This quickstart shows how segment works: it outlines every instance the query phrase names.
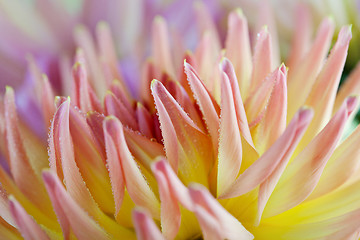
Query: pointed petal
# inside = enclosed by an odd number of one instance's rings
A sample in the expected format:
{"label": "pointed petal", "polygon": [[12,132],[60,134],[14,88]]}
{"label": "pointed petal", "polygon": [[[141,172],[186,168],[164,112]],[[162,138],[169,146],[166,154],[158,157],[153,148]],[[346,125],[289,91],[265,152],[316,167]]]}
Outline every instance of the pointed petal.
{"label": "pointed petal", "polygon": [[346,59],[349,42],[351,38],[351,26],[344,26],[339,33],[338,39],[329,56],[324,66],[318,76],[310,94],[306,101],[306,105],[310,106],[314,109],[315,113],[314,119],[299,145],[299,149],[302,150],[313,138],[328,122],[331,118],[333,106],[342,72]]}
{"label": "pointed petal", "polygon": [[[40,224],[50,229],[53,229],[60,232],[60,227],[56,221],[56,217],[54,213],[50,202],[50,210],[48,209],[40,208],[33,204],[19,189],[16,184],[6,172],[0,167],[0,180],[2,188],[9,194],[13,195],[17,200],[30,215]],[[8,200],[6,196],[6,199],[2,199],[2,203],[5,208],[8,208]],[[2,214],[6,214],[6,210],[1,210],[1,214],[4,219],[9,220]],[[12,220],[7,221],[10,223]]]}
{"label": "pointed petal", "polygon": [[205,132],[205,127],[203,121],[202,116],[200,113],[198,108],[196,108],[195,101],[190,98],[190,97],[183,87],[179,83],[174,81],[175,89],[175,98],[178,103],[184,110],[189,116],[192,120],[201,130]]}
{"label": "pointed petal", "polygon": [[254,236],[243,227],[241,223],[222,207],[203,186],[196,184],[189,187],[189,193],[194,205],[193,209],[198,219],[205,239],[254,239]]}
{"label": "pointed petal", "polygon": [[287,93],[286,80],[287,71],[285,65],[282,64],[277,71],[277,75],[275,80],[275,84],[268,104],[266,108],[264,117],[257,127],[256,132],[254,138],[255,144],[257,151],[261,154],[267,150],[281,135],[285,129],[286,125],[287,103]]}
{"label": "pointed petal", "polygon": [[[125,84],[123,81],[122,75],[118,67],[118,63],[116,53],[117,53],[111,32],[110,27],[106,22],[99,22],[96,27],[96,35],[97,39],[100,58],[101,60],[106,62],[107,66],[109,66],[111,73],[112,77],[118,79],[120,85],[121,85],[122,89],[126,90]],[[127,94],[129,94],[128,91]],[[112,78],[111,81],[113,80]],[[107,87],[109,86],[108,84]]]}
{"label": "pointed petal", "polygon": [[265,26],[267,27],[272,39],[270,45],[271,49],[271,63],[272,61],[271,69],[274,69],[275,67],[280,65],[280,52],[278,34],[277,27],[276,18],[273,7],[271,5],[271,1],[265,0],[266,1],[258,2],[257,8],[260,10],[257,13],[258,18],[257,21],[256,31],[258,32],[259,31],[261,27]]}
{"label": "pointed petal", "polygon": [[136,121],[136,119],[134,115],[128,111],[124,104],[112,93],[108,91],[104,99],[105,110],[107,115],[113,115],[117,117],[124,125],[128,126],[133,129],[136,130],[138,129],[138,125]]}
{"label": "pointed petal", "polygon": [[192,203],[188,193],[188,190],[180,180],[169,164],[167,160],[165,158],[161,158],[160,160],[155,162],[152,166],[152,170],[154,173],[156,177],[161,176],[166,179],[167,186],[170,191],[171,195],[176,197],[177,201],[179,201],[183,206],[189,210],[192,210]]}
{"label": "pointed petal", "polygon": [[204,84],[199,78],[191,65],[185,62],[184,61],[185,72],[187,76],[188,81],[197,103],[201,111],[208,130],[211,137],[214,149],[217,149],[218,143],[218,139],[219,119],[220,109],[218,105],[209,92]]}
{"label": "pointed petal", "polygon": [[307,109],[301,111],[297,114],[281,136],[268,151],[267,151],[238,177],[234,183],[220,198],[229,198],[241,195],[248,192],[266,180],[273,172],[279,164],[287,166],[285,165],[294,150],[298,141],[312,118],[312,111]]}
{"label": "pointed petal", "polygon": [[310,10],[308,6],[304,4],[299,3],[295,11],[295,29],[294,34],[292,40],[290,52],[288,59],[286,62],[290,69],[296,68],[299,64],[300,60],[304,57],[304,55],[308,50],[310,43],[312,31],[312,22]]}
{"label": "pointed petal", "polygon": [[242,99],[243,99],[241,95],[240,94],[238,82],[235,73],[235,71],[232,64],[228,59],[224,58],[223,58],[220,64],[221,69],[227,76],[230,82],[230,85],[234,101],[236,114],[240,131],[242,135],[246,140],[249,144],[249,145],[253,147],[253,141],[250,133],[249,126],[244,107]]}
{"label": "pointed petal", "polygon": [[74,37],[77,44],[80,48],[84,50],[85,59],[86,59],[87,68],[90,71],[89,78],[92,85],[96,91],[96,95],[101,99],[102,99],[107,89],[106,81],[104,75],[101,68],[101,64],[99,63],[94,42],[90,32],[86,27],[81,25],[76,28],[74,32]]}
{"label": "pointed petal", "polygon": [[298,126],[295,126],[296,131],[291,142],[291,144],[283,156],[281,160],[269,177],[262,183],[260,185],[258,196],[258,203],[257,224],[260,222],[263,212],[267,202],[273,191],[289,161],[292,155],[292,154],[301,138],[306,130],[313,116],[313,111],[309,109],[301,109],[294,117],[291,123],[289,124],[288,128],[293,126],[291,125],[298,117]]}
{"label": "pointed petal", "polygon": [[109,237],[105,231],[86,213],[70,195],[64,188],[59,180],[56,175],[49,171],[44,171],[43,176],[46,187],[53,204],[54,209],[57,215],[62,228],[63,233],[65,239],[69,239],[70,231],[71,231],[75,234],[77,238],[82,239],[109,239]]}
{"label": "pointed petal", "polygon": [[217,175],[217,196],[223,194],[232,184],[235,180],[238,175],[240,169],[242,157],[242,152],[241,139],[235,108],[234,99],[232,93],[229,79],[225,73],[222,74],[221,91],[222,96],[221,101],[221,114],[219,134],[218,162],[217,167],[218,174]]}
{"label": "pointed petal", "polygon": [[229,13],[228,26],[228,31],[225,44],[226,52],[226,57],[233,63],[236,74],[241,95],[245,99],[247,98],[249,91],[250,85],[250,80],[252,69],[252,64],[250,43],[249,36],[248,24],[246,18],[240,9],[238,9]]}
{"label": "pointed petal", "polygon": [[156,225],[150,217],[146,211],[139,209],[134,209],[133,212],[133,220],[137,237],[137,239],[142,240],[165,240],[164,235],[163,237]]}
{"label": "pointed petal", "polygon": [[358,128],[344,141],[338,146],[327,163],[321,176],[319,182],[313,192],[308,199],[313,199],[330,192],[334,190],[346,182],[350,178],[354,176],[360,167],[360,151],[359,147],[360,141],[360,127],[356,127]]}
{"label": "pointed petal", "polygon": [[24,209],[14,198],[10,198],[9,201],[9,206],[12,216],[16,223],[17,227],[21,233],[24,238],[24,239],[29,240],[34,239],[45,240],[49,239],[49,238],[37,223],[28,215]]}
{"label": "pointed petal", "polygon": [[251,79],[251,87],[250,92],[251,92],[258,88],[261,83],[272,70],[272,58],[271,37],[266,26],[258,33],[253,58],[253,67]]}
{"label": "pointed petal", "polygon": [[[93,110],[100,112],[102,112],[102,107],[93,90],[89,84],[88,79],[87,70],[82,60],[78,59],[78,62],[76,62],[73,68],[73,76],[75,84],[75,96],[76,102],[75,104],[79,106],[82,111],[87,112]],[[79,50],[77,55],[81,54]],[[77,57],[80,58],[82,57]]]}
{"label": "pointed petal", "polygon": [[154,139],[149,139],[146,137],[141,135],[137,132],[128,129],[124,129],[125,138],[130,151],[137,161],[138,161],[148,170],[150,170],[150,166],[153,161],[158,157],[161,156],[165,156],[165,151],[164,153],[163,145],[159,143]]}
{"label": "pointed petal", "polygon": [[103,125],[104,136],[105,142],[105,146],[107,157],[107,165],[109,173],[112,189],[112,191],[115,203],[115,217],[116,219],[120,209],[123,201],[125,188],[125,181],[117,150],[117,146],[113,139],[111,135],[112,130],[116,129],[110,129],[109,121],[104,120]]}
{"label": "pointed petal", "polygon": [[114,203],[112,198],[110,181],[107,170],[105,165],[106,161],[105,153],[98,144],[88,125],[84,116],[74,108],[70,107],[69,110],[69,129],[73,144],[76,164],[78,167],[83,178],[86,183],[86,185],[94,199],[103,211],[108,213],[112,213],[114,208]]}
{"label": "pointed petal", "polygon": [[[63,179],[59,178],[65,182],[67,192],[70,196],[77,204],[81,205],[84,210],[98,222],[101,227],[102,227],[113,236],[120,236],[125,230],[112,219],[102,212],[94,200],[81,174],[77,164],[75,161],[74,150],[74,146],[72,142],[72,137],[70,134],[70,129],[69,116],[72,111],[70,111],[70,101],[68,100],[61,104],[56,113],[52,122],[50,144],[50,158],[51,166],[59,171],[63,173]],[[60,168],[54,167],[57,163],[61,163]],[[96,184],[101,185],[103,178],[99,178],[100,182]],[[106,207],[109,208],[113,211],[113,207],[111,205]],[[98,190],[97,194],[101,193],[104,190]],[[104,196],[97,196],[108,198],[107,194]],[[106,183],[109,184],[108,180],[104,179]],[[111,187],[110,189],[110,197],[111,195]]]}
{"label": "pointed petal", "polygon": [[152,124],[152,118],[150,114],[146,108],[139,102],[137,104],[136,113],[136,117],[139,127],[139,131],[144,135],[149,138],[151,138],[153,137]]}
{"label": "pointed petal", "polygon": [[186,184],[192,181],[201,183],[207,186],[208,184],[208,175],[212,161],[212,151],[208,151],[211,144],[209,137],[202,132],[193,122],[160,82],[154,80],[151,87],[159,117],[162,133],[164,139],[165,151],[168,159],[175,172],[179,171],[180,176]]}
{"label": "pointed petal", "polygon": [[[137,206],[141,206],[149,210],[154,218],[159,219],[159,202],[145,180],[127,146],[124,135],[123,128],[119,120],[114,117],[108,116],[104,122],[104,134],[108,149],[106,150],[112,154],[107,158],[110,163],[112,160],[115,165],[111,164],[113,166],[117,169],[109,169],[110,172],[119,170],[119,166],[121,166],[122,176],[123,180],[122,180],[115,174],[119,174],[119,172],[114,172],[110,175],[117,178],[112,180],[113,186],[113,191],[114,189],[123,185],[122,181],[125,182],[126,188],[131,198]],[[116,209],[120,209],[118,205]],[[112,157],[112,159],[108,158]]]}
{"label": "pointed petal", "polygon": [[326,163],[331,156],[342,134],[342,132],[349,115],[355,107],[357,100],[353,97],[346,99],[343,105],[327,125],[309,144],[289,165],[285,170],[280,179],[279,182],[270,198],[264,211],[264,217],[270,217],[285,211],[297,205],[303,201],[309,196],[316,186],[319,180]]}
{"label": "pointed petal", "polygon": [[171,55],[169,37],[166,20],[159,16],[156,16],[153,23],[152,30],[152,46],[153,52],[154,62],[159,70],[168,74],[173,77],[175,76],[175,72],[173,64]]}
{"label": "pointed petal", "polygon": [[194,2],[194,9],[197,19],[197,23],[201,32],[201,35],[204,35],[205,32],[209,33],[214,42],[213,49],[208,49],[208,51],[212,51],[216,53],[220,51],[221,46],[218,32],[214,21],[207,7],[207,5],[202,2],[198,1]]}
{"label": "pointed petal", "polygon": [[172,235],[182,239],[187,239],[199,233],[200,229],[196,217],[192,212],[192,202],[189,195],[188,190],[179,179],[173,171],[165,158],[159,158],[151,167],[159,185],[159,189],[161,201],[161,224],[164,236],[168,239],[173,239]]}
{"label": "pointed petal", "polygon": [[216,66],[217,59],[219,55],[219,51],[215,50],[216,48],[216,44],[215,40],[209,32],[205,32],[202,37],[201,40],[196,49],[195,55],[195,59],[197,63],[197,70],[199,74],[200,79],[204,82],[204,84],[209,90],[213,95],[216,99],[217,94],[220,91],[216,88],[219,86],[214,78],[214,71],[208,69],[212,69]]}
{"label": "pointed petal", "polygon": [[339,109],[346,97],[353,95],[359,95],[360,93],[360,63],[358,63],[356,67],[351,71],[350,75],[346,78],[344,82],[341,86],[336,98],[333,110],[333,114],[334,113]]}
{"label": "pointed petal", "polygon": [[115,79],[116,80],[113,80],[110,86],[110,90],[124,105],[129,112],[130,113],[133,115],[134,113],[133,106],[132,108],[133,102],[133,100],[129,92],[128,94],[127,90],[122,84],[119,80]]}
{"label": "pointed petal", "polygon": [[52,88],[46,75],[43,75],[42,78],[42,90],[41,97],[42,109],[44,120],[48,127],[51,125],[51,120],[56,110],[55,108],[54,101],[55,96]]}
{"label": "pointed petal", "polygon": [[174,239],[176,236],[179,230],[181,222],[181,215],[179,206],[177,198],[170,186],[166,176],[163,172],[165,167],[167,167],[163,165],[166,164],[164,159],[161,160],[161,162],[157,162],[152,165],[152,169],[158,183],[161,203],[161,226],[163,235],[167,239]]}
{"label": "pointed petal", "polygon": [[[319,72],[323,64],[323,62],[328,52],[334,30],[334,24],[329,18],[325,18],[318,29],[316,38],[308,52],[304,56],[297,66],[289,70],[288,85],[288,113],[287,118],[290,119],[305,102],[309,94]],[[303,91],[299,91],[300,88]]]}
{"label": "pointed petal", "polygon": [[0,217],[4,220],[9,224],[14,227],[16,227],[16,224],[13,218],[12,217],[10,209],[8,203],[8,197],[4,189],[0,188]]}
{"label": "pointed petal", "polygon": [[101,152],[105,152],[105,146],[103,129],[102,127],[103,121],[105,117],[104,115],[97,112],[91,111],[87,113],[86,117],[86,121],[92,131],[93,134],[95,138],[98,143],[99,147],[101,150]]}
{"label": "pointed petal", "polygon": [[[4,100],[5,114],[6,138],[10,163],[10,171],[15,183],[24,194],[27,197],[37,206],[45,211],[51,212],[51,206],[44,187],[35,173],[34,170],[30,164],[28,156],[24,146],[20,131],[18,118],[16,110],[14,93],[11,87],[7,87]],[[38,186],[35,188],[32,186]]]}
{"label": "pointed petal", "polygon": [[96,204],[84,182],[79,169],[75,161],[75,158],[73,144],[70,132],[69,114],[70,108],[70,101],[68,100],[62,103],[55,114],[51,129],[50,138],[50,161],[52,169],[56,170],[57,173],[61,172],[60,179],[63,177],[69,195],[89,213],[92,215],[97,208]]}
{"label": "pointed petal", "polygon": [[258,86],[250,95],[244,104],[245,109],[250,128],[252,128],[258,124],[264,118],[265,110],[269,102],[274,85],[275,85],[278,73],[278,70],[273,71],[268,77],[264,78],[263,80]]}

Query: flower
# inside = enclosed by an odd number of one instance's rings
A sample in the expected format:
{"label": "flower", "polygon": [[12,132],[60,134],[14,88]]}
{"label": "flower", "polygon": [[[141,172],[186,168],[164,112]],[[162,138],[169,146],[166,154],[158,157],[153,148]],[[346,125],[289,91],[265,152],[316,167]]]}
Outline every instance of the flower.
{"label": "flower", "polygon": [[72,239],[192,239],[196,238],[215,239],[358,239],[360,230],[359,220],[360,216],[358,185],[360,127],[342,141],[344,130],[359,106],[356,96],[360,89],[360,66],[355,68],[343,86],[337,91],[352,34],[350,26],[342,26],[337,41],[328,55],[335,26],[331,19],[325,18],[320,25],[312,42],[306,36],[308,29],[305,10],[300,8],[297,20],[297,29],[287,64],[280,64],[278,45],[272,37],[273,25],[262,27],[254,43],[250,40],[247,20],[241,10],[233,10],[228,17],[228,29],[222,52],[222,41],[205,5],[197,2],[196,9],[200,17],[202,37],[194,52],[171,51],[167,21],[157,16],[152,23],[152,39],[151,58],[142,63],[142,71],[132,76],[138,87],[132,90],[119,69],[109,25],[100,23],[95,41],[90,34],[81,35],[82,46],[76,51],[73,69],[64,67],[62,84],[69,86],[70,97],[56,96],[57,89],[41,71],[35,60],[29,58],[31,75],[35,80],[36,104],[41,111],[45,128],[49,128],[48,142],[44,143],[17,113],[14,90],[8,86],[0,105],[0,149],[4,157],[0,171],[1,192],[0,197],[0,237],[7,239]]}

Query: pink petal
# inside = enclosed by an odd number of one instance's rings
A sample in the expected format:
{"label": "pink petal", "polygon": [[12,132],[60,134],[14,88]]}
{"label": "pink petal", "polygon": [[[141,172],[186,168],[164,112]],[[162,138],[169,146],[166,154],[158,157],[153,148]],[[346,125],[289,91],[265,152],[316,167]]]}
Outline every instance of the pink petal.
{"label": "pink petal", "polygon": [[160,156],[165,156],[165,151],[164,153],[163,145],[157,142],[156,140],[147,138],[147,137],[141,135],[137,132],[125,128],[124,131],[126,142],[130,151],[137,161],[141,163],[147,170],[150,170],[150,166],[155,159]]}
{"label": "pink petal", "polygon": [[253,58],[253,67],[251,79],[251,87],[250,92],[251,92],[258,88],[261,83],[272,70],[272,56],[271,37],[268,31],[267,27],[263,27],[259,34],[258,32]]}
{"label": "pink petal", "polygon": [[116,117],[108,116],[104,122],[104,133],[107,149],[110,175],[114,193],[116,193],[114,197],[118,197],[116,209],[119,210],[123,194],[121,189],[123,188],[124,183],[131,198],[137,206],[141,206],[148,209],[154,218],[159,219],[159,202],[145,180],[128,148],[125,139],[122,125]]}
{"label": "pink petal", "polygon": [[[49,171],[43,171],[43,177],[46,187],[51,199],[56,213],[60,222],[65,239],[69,239],[70,235],[70,228],[77,238],[82,239],[108,239],[110,236],[97,224],[88,214],[70,195],[64,188],[62,184],[55,174]],[[132,233],[126,229],[118,226],[118,232],[117,236],[119,237],[119,234],[123,234],[123,238],[124,236],[131,237]]]}
{"label": "pink petal", "polygon": [[191,198],[193,202],[193,209],[198,219],[205,239],[254,239],[253,235],[244,228],[241,223],[222,207],[204,187],[197,184],[189,187],[189,193]]}
{"label": "pink petal", "polygon": [[[99,53],[101,61],[104,61],[107,66],[108,66],[111,73],[112,78],[111,79],[107,79],[107,86],[108,88],[110,84],[113,79],[117,79],[117,80],[121,86],[121,88],[125,90],[127,89],[125,83],[123,82],[123,78],[121,73],[118,67],[118,62],[116,54],[117,52],[115,46],[110,28],[110,26],[105,22],[99,22],[96,27],[96,34],[98,45]],[[129,94],[128,91],[127,94]]]}
{"label": "pink petal", "polygon": [[135,209],[134,208],[132,216],[134,224],[137,237],[137,239],[142,240],[163,240],[165,239],[163,235],[160,232],[156,225],[145,210]]}
{"label": "pink petal", "polygon": [[138,129],[138,125],[135,117],[132,113],[128,111],[124,104],[112,93],[111,92],[107,92],[104,99],[105,110],[107,115],[113,115],[117,117],[124,125],[128,126],[133,129],[136,130]]}
{"label": "pink petal", "polygon": [[148,110],[139,102],[137,104],[136,113],[136,117],[139,127],[139,131],[145,136],[149,138],[151,138],[153,137],[152,124],[152,118]]}
{"label": "pink petal", "polygon": [[345,99],[347,97],[351,95],[359,95],[360,93],[360,63],[358,63],[356,67],[351,71],[350,75],[346,78],[344,82],[341,86],[336,97],[335,103],[334,104],[333,113],[337,111],[340,107]]}
{"label": "pink petal", "polygon": [[21,233],[24,238],[24,239],[29,240],[34,239],[45,240],[49,239],[49,238],[41,228],[24,209],[14,198],[10,198],[9,201],[9,208],[13,218],[15,221],[18,229]]}
{"label": "pink petal", "polygon": [[220,109],[218,105],[211,95],[202,81],[200,80],[195,71],[190,64],[184,62],[185,70],[186,75],[191,88],[197,103],[199,106],[202,113],[213,143],[213,148],[217,150],[218,144],[218,139],[219,119]]}
{"label": "pink petal", "polygon": [[[68,99],[59,107],[54,117],[52,124],[49,143],[50,145],[50,162],[52,168],[63,174],[63,179],[61,174],[60,179],[64,181],[67,191],[71,198],[85,210],[89,215],[93,217],[109,232],[117,232],[112,228],[117,224],[108,218],[100,209],[94,200],[81,174],[77,164],[75,161],[74,148],[70,131],[69,114],[70,116],[70,102]],[[102,190],[93,192],[97,194],[102,193],[109,183],[105,178],[106,185],[103,185]],[[97,195],[99,201],[100,200],[107,199],[109,195],[108,193],[104,195]],[[104,178],[99,177],[97,183],[100,187],[104,182]],[[102,207],[113,209],[110,203]],[[100,201],[103,203],[108,203],[108,201]],[[98,190],[98,188],[94,188],[94,190]],[[110,197],[111,195],[111,187],[110,189]],[[94,174],[93,176],[100,177],[98,176]]]}
{"label": "pink petal", "polygon": [[[87,112],[93,110],[100,112],[102,112],[102,108],[99,101],[96,96],[93,90],[89,84],[88,79],[87,70],[82,60],[80,58],[75,64],[73,68],[73,76],[75,84],[74,93],[74,97],[76,101],[75,104],[79,106],[82,111]],[[79,50],[77,55],[81,54]]]}
{"label": "pink petal", "polygon": [[261,122],[263,118],[268,104],[271,96],[272,91],[277,79],[279,69],[277,69],[268,76],[269,77],[264,78],[257,88],[252,92],[244,104],[245,109],[250,128],[252,128]]}
{"label": "pink petal", "polygon": [[[154,62],[160,71],[168,74],[173,77],[175,76],[175,72],[172,60],[172,56],[171,56],[168,28],[166,21],[161,16],[157,16],[153,22],[152,31],[152,46],[153,52]],[[159,72],[155,77],[159,77]]]}
{"label": "pink petal", "polygon": [[225,73],[222,74],[221,91],[221,114],[219,134],[219,142],[217,170],[217,196],[222,194],[227,191],[232,184],[235,180],[239,173],[241,164],[242,157],[242,153],[241,138],[236,114],[234,100],[231,88],[229,79]]}
{"label": "pink petal", "polygon": [[304,56],[297,66],[289,70],[288,85],[288,119],[291,119],[298,109],[298,108],[304,104],[309,94],[317,76],[323,64],[323,62],[328,52],[334,30],[334,23],[327,17],[321,24],[318,29],[316,38],[308,52]]}
{"label": "pink petal", "polygon": [[306,52],[307,52],[310,45],[311,36],[312,32],[312,22],[311,15],[309,7],[304,4],[299,3],[296,9],[295,16],[295,28],[294,34],[292,40],[290,52],[288,59],[286,62],[290,69],[296,68]]}
{"label": "pink petal", "polygon": [[[179,230],[181,222],[181,215],[177,197],[175,194],[174,190],[176,191],[168,180],[165,172],[166,170],[166,160],[162,159],[152,165],[152,169],[158,183],[161,203],[161,225],[163,234],[166,239],[174,239],[176,236]],[[178,183],[178,184],[183,191],[186,191],[182,185]]]}
{"label": "pink petal", "polygon": [[253,189],[258,185],[262,183],[276,170],[278,166],[286,165],[286,164],[295,148],[298,141],[312,118],[312,111],[305,109],[307,110],[302,110],[297,114],[281,136],[268,150],[238,177],[234,183],[220,198],[229,198],[238,196],[246,193]]}
{"label": "pink petal", "polygon": [[357,127],[355,131],[344,141],[338,146],[327,163],[321,176],[319,182],[314,190],[308,199],[313,199],[330,192],[336,189],[346,182],[349,178],[353,177],[357,177],[357,173],[360,167],[360,163],[358,160],[360,156],[360,151],[359,147],[360,141],[360,127]]}
{"label": "pink petal", "polygon": [[235,73],[235,71],[232,64],[228,59],[224,58],[223,58],[220,64],[221,69],[227,76],[230,82],[231,89],[235,106],[236,115],[238,123],[239,128],[242,135],[245,138],[249,145],[253,147],[253,141],[250,133],[249,126],[244,107],[242,99],[242,97],[240,94],[238,82]]}
{"label": "pink petal", "polygon": [[267,28],[271,36],[271,60],[272,64],[271,66],[271,70],[280,65],[280,49],[279,44],[280,42],[278,38],[277,24],[276,21],[277,20],[275,14],[273,10],[275,10],[271,5],[271,1],[266,0],[261,2],[257,2],[257,7],[259,10],[257,13],[257,17],[258,17],[256,25],[256,32],[260,31],[260,30],[264,25]]}
{"label": "pink petal", "polygon": [[266,108],[264,117],[257,127],[254,139],[257,151],[261,154],[267,150],[282,134],[286,127],[287,103],[287,91],[286,80],[287,71],[285,65],[282,64],[277,71],[277,75],[275,80],[275,84],[270,97],[269,102]]}
{"label": "pink petal", "polygon": [[92,85],[96,91],[96,95],[101,99],[102,99],[107,89],[107,86],[104,74],[101,68],[101,64],[99,63],[95,45],[94,41],[89,30],[85,26],[81,25],[75,29],[74,36],[75,40],[77,44],[84,52],[86,64],[86,68],[89,69],[89,81]]}
{"label": "pink petal", "polygon": [[[6,135],[8,158],[10,162],[10,171],[13,179],[16,184],[24,195],[37,206],[45,211],[51,212],[51,206],[44,187],[35,173],[31,165],[29,158],[25,149],[24,144],[19,127],[19,122],[16,110],[14,92],[12,88],[8,87],[6,89],[4,100],[4,109],[5,121]],[[35,188],[32,186],[38,186]]]}
{"label": "pink petal", "polygon": [[326,163],[331,156],[341,136],[348,117],[354,108],[357,102],[356,98],[352,97],[346,100],[343,105],[327,125],[309,144],[287,167],[281,177],[277,186],[271,196],[264,211],[264,217],[270,217],[285,211],[297,205],[303,201],[309,196],[316,186],[319,180]]}
{"label": "pink petal", "polygon": [[167,157],[171,165],[176,173],[179,169],[179,173],[185,183],[193,181],[208,185],[208,175],[212,161],[212,151],[209,151],[209,145],[211,146],[210,138],[200,130],[188,116],[160,82],[153,80],[151,88],[158,113],[162,133],[164,140],[165,149]]}
{"label": "pink petal", "polygon": [[228,26],[228,31],[225,44],[226,50],[226,57],[233,63],[238,82],[239,88],[242,96],[245,100],[249,92],[250,84],[249,86],[252,69],[251,50],[250,46],[248,24],[246,18],[240,9],[238,9],[229,13]]}
{"label": "pink petal", "polygon": [[351,26],[345,26],[340,31],[337,41],[332,50],[326,62],[318,76],[306,101],[306,105],[313,107],[315,112],[314,119],[309,127],[310,131],[308,131],[304,137],[303,144],[308,143],[310,138],[312,139],[315,134],[323,128],[329,120],[331,118],[333,106],[341,76],[343,68],[345,63],[350,40],[352,35],[351,34]]}

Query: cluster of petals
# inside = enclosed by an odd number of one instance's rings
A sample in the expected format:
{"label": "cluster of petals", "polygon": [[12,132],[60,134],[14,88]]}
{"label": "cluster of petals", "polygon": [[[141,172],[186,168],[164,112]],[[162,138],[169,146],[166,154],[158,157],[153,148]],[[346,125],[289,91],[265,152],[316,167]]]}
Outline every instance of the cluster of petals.
{"label": "cluster of petals", "polygon": [[[140,79],[135,79],[138,92],[134,94],[118,67],[115,46],[109,26],[103,22],[98,25],[94,39],[85,27],[77,35],[80,48],[76,50],[73,67],[65,64],[61,70],[61,84],[71,90],[70,97],[61,96],[51,80],[42,73],[35,58],[28,56],[29,71],[35,82],[34,94],[45,126],[50,132],[46,143],[29,127],[17,110],[14,90],[9,86],[0,101],[0,151],[4,159],[0,168],[0,239],[7,239],[177,239],[290,239],[294,240],[337,239],[358,239],[360,234],[360,127],[353,130],[347,137],[345,133],[360,105],[356,96],[360,91],[360,64],[355,68],[342,86],[338,88],[352,35],[350,26],[343,26],[338,34],[337,41],[329,52],[335,28],[334,22],[328,17],[322,21],[313,38],[309,31],[311,22],[306,8],[300,7],[296,13],[296,30],[286,64],[281,63],[279,48],[271,20],[251,42],[247,20],[241,10],[234,10],[228,16],[226,37],[224,44],[205,5],[199,2],[196,6],[202,34],[194,52],[175,52],[171,46],[168,23],[161,17],[156,17],[152,24],[151,57],[142,63]],[[264,17],[271,19],[271,13],[265,10]]]}

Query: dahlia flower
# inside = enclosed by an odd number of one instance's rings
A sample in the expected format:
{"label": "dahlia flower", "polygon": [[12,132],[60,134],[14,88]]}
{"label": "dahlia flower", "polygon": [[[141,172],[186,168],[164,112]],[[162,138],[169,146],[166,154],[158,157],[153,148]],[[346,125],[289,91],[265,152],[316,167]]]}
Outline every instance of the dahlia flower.
{"label": "dahlia flower", "polygon": [[64,63],[60,80],[62,86],[69,86],[70,96],[62,96],[59,90],[42,70],[35,58],[28,56],[29,74],[35,82],[34,95],[37,107],[41,112],[43,127],[49,129],[47,142],[40,138],[18,112],[13,88],[7,86],[4,96],[0,98],[0,150],[3,158],[0,169],[0,239],[174,239],[290,239],[295,240],[334,239],[358,239],[360,234],[359,157],[360,127],[355,128],[348,137],[343,134],[359,106],[356,95],[360,90],[360,64],[356,67],[338,91],[339,84],[352,35],[350,26],[342,26],[332,50],[328,55],[335,27],[331,18],[324,18],[312,39],[305,7],[297,10],[295,32],[290,53],[285,63],[281,63],[279,48],[271,21],[258,32],[256,39],[250,38],[247,20],[240,9],[231,11],[228,17],[225,41],[219,33],[206,5],[196,2],[201,38],[193,51],[182,52],[171,45],[167,20],[157,15],[151,25],[151,56],[145,61],[136,64],[143,66],[140,71],[129,76],[136,88],[129,87],[129,81],[119,69],[111,27],[104,22],[98,24],[95,38],[90,34],[80,34],[72,68]]}

